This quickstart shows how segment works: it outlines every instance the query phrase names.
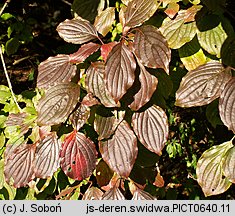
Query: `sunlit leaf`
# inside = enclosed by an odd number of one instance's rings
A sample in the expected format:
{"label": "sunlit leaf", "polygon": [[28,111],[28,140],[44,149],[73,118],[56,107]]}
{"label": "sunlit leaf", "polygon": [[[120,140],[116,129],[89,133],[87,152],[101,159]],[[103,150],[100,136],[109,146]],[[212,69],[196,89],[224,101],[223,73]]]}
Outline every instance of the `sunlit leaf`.
{"label": "sunlit leaf", "polygon": [[122,121],[118,126],[112,138],[106,141],[101,141],[99,144],[100,150],[102,157],[112,170],[116,172],[120,175],[126,177],[128,177],[132,169],[136,159],[138,150],[137,145],[137,140],[133,132],[126,121]]}
{"label": "sunlit leaf", "polygon": [[96,29],[94,27],[90,22],[79,17],[78,17],[71,20],[66,19],[66,20],[62,22],[58,25],[57,30],[61,38],[62,38],[67,42],[76,44],[80,44],[85,43],[89,41],[98,37]]}
{"label": "sunlit leaf", "polygon": [[78,131],[87,121],[90,115],[90,108],[87,106],[82,104],[70,115],[69,119],[73,126],[73,128],[74,128]]}
{"label": "sunlit leaf", "polygon": [[40,88],[48,88],[62,82],[66,82],[70,81],[72,77],[76,74],[76,69],[77,71],[76,65],[71,64],[69,61],[69,55],[58,55],[54,57],[50,57],[46,60],[40,63],[38,67],[37,87]]}
{"label": "sunlit leaf", "polygon": [[131,86],[132,86],[135,77],[134,72],[136,68],[136,63],[133,55],[124,42],[120,42],[115,46],[113,48],[109,54],[106,64],[104,77],[106,81],[106,85],[108,90],[115,101],[117,103]]}
{"label": "sunlit leaf", "polygon": [[57,85],[50,88],[46,93],[40,100],[37,108],[38,112],[38,116],[37,123],[40,125],[55,125],[65,121],[68,116],[72,111],[75,107],[79,99],[80,93],[80,89],[78,85],[73,83],[63,83]]}
{"label": "sunlit leaf", "polygon": [[219,102],[219,111],[222,122],[227,126],[229,130],[232,130],[235,134],[235,111],[234,113],[235,107],[235,77],[233,77],[225,86],[220,97]]}
{"label": "sunlit leaf", "polygon": [[5,170],[4,170],[6,182],[10,184],[12,178],[14,182],[13,185],[17,188],[25,186],[34,178],[34,158],[35,154],[36,146],[35,144],[27,144],[26,142],[16,147],[8,146],[8,150],[5,151]]}
{"label": "sunlit leaf", "polygon": [[133,200],[155,200],[156,198],[152,196],[152,195],[145,191],[137,188],[134,193],[132,199]]}
{"label": "sunlit leaf", "polygon": [[149,19],[156,11],[158,8],[160,4],[159,4],[158,0],[137,0],[133,1],[129,1],[126,9],[124,13],[124,26],[127,27],[133,28],[134,27],[139,26]]}
{"label": "sunlit leaf", "polygon": [[179,4],[175,3],[177,2],[172,2],[170,3],[169,3],[166,9],[165,11],[164,9],[164,13],[166,13],[168,17],[170,17],[172,20],[177,13],[178,13],[179,9],[180,9]]}
{"label": "sunlit leaf", "polygon": [[140,83],[141,86],[139,91],[134,96],[134,100],[129,106],[132,110],[136,110],[135,111],[139,109],[144,105],[151,99],[152,95],[156,89],[157,87],[158,79],[154,76],[149,73],[143,65],[139,62],[138,62],[140,69],[140,73],[139,77]]}
{"label": "sunlit leaf", "polygon": [[114,173],[109,167],[103,160],[100,160],[100,161],[96,167],[96,178],[97,182],[100,187],[108,185],[112,178],[114,174]]}
{"label": "sunlit leaf", "polygon": [[118,123],[117,119],[113,116],[109,117],[104,117],[97,115],[96,115],[94,123],[94,128],[96,132],[97,132],[99,136],[98,139],[100,140],[109,138],[115,131],[116,128]]}
{"label": "sunlit leaf", "polygon": [[103,44],[101,47],[101,55],[104,61],[106,62],[107,58],[109,54],[112,49],[117,43],[115,40],[114,42],[106,43],[108,44]]}
{"label": "sunlit leaf", "polygon": [[88,92],[91,92],[95,96],[100,99],[101,103],[107,107],[114,107],[119,106],[119,103],[116,103],[108,91],[104,81],[104,76],[105,66],[103,62],[94,62],[96,63],[92,63],[86,72],[87,73],[86,80],[85,80]]}
{"label": "sunlit leaf", "polygon": [[112,29],[112,25],[115,19],[115,8],[113,7],[108,7],[97,16],[95,20],[94,25],[98,32],[104,36]]}
{"label": "sunlit leaf", "polygon": [[83,134],[75,130],[67,136],[64,141],[62,145],[62,148],[60,153],[61,161],[61,167],[66,175],[71,178],[77,180],[82,180],[90,176],[95,168],[96,164],[96,149],[94,143],[88,138]]}
{"label": "sunlit leaf", "polygon": [[[208,16],[203,18],[201,22],[203,26],[199,27],[199,32],[197,33],[199,44],[200,42],[201,47],[207,51],[209,53],[213,55],[215,55],[219,58],[220,58],[220,54],[221,48],[224,42],[228,36],[225,31],[222,25],[222,22],[218,22],[217,24],[216,22],[219,18],[220,17],[216,18],[216,15],[210,15]],[[213,25],[212,27],[207,27],[211,25]],[[215,23],[213,26],[214,21]]]}
{"label": "sunlit leaf", "polygon": [[90,93],[86,94],[86,95],[83,99],[81,103],[83,105],[88,107],[92,107],[92,106],[100,104],[100,101],[99,103],[98,99],[95,98],[92,93]]}
{"label": "sunlit leaf", "polygon": [[52,132],[41,140],[37,146],[36,150],[34,164],[35,162],[34,168],[34,172],[36,177],[41,178],[47,178],[52,176],[55,171],[59,168],[59,152],[61,145],[62,144],[58,141],[57,136],[55,132]]}
{"label": "sunlit leaf", "polygon": [[8,87],[3,85],[0,85],[0,103],[5,104],[7,100],[11,97],[11,93]]}
{"label": "sunlit leaf", "polygon": [[169,72],[169,64],[171,57],[171,51],[168,47],[167,41],[166,40],[159,30],[155,27],[154,26],[146,25],[136,29],[136,31],[134,39],[134,44],[133,46],[135,55],[139,58],[141,63],[145,66],[152,68],[163,68],[168,74]]}
{"label": "sunlit leaf", "polygon": [[201,187],[206,197],[207,196],[208,196],[220,194],[227,190],[230,187],[231,183],[228,178],[224,176],[222,168],[223,158],[226,153],[233,145],[231,141],[212,147],[204,152],[198,161],[196,170],[198,183]]}
{"label": "sunlit leaf", "polygon": [[221,95],[221,91],[222,91],[225,85],[231,77],[231,72],[229,68],[225,69],[221,63],[212,61],[200,66],[194,70],[190,71],[183,77],[179,88],[176,93],[176,99],[175,106],[187,107],[200,106],[205,105],[210,103]]}
{"label": "sunlit leaf", "polygon": [[172,20],[168,18],[165,19],[160,29],[159,29],[165,37],[166,38],[170,48],[175,49],[177,49],[181,47],[186,43],[192,40],[196,34],[197,30],[197,27],[195,21],[193,22],[185,23],[185,16],[187,15],[187,11],[185,10],[181,10],[178,14],[176,18]]}
{"label": "sunlit leaf", "polygon": [[89,42],[89,43],[82,45],[78,50],[78,51],[74,53],[69,55],[69,61],[70,63],[74,63],[78,64],[83,62],[87,58],[99,49],[100,45],[92,42]]}
{"label": "sunlit leaf", "polygon": [[222,166],[224,174],[227,178],[228,178],[230,182],[235,183],[235,146],[234,146],[228,150],[224,156],[223,161],[224,159],[223,164],[223,168]]}
{"label": "sunlit leaf", "polygon": [[96,187],[91,187],[89,188],[88,188],[82,198],[82,200],[100,200],[102,197],[104,193],[98,188]]}
{"label": "sunlit leaf", "polygon": [[187,43],[178,50],[180,58],[184,65],[186,69],[190,71],[195,69],[201,65],[205,64],[207,59],[201,48],[199,43],[198,42],[197,38],[196,36],[193,40]]}
{"label": "sunlit leaf", "polygon": [[118,187],[114,186],[114,187],[107,191],[103,194],[102,200],[125,200],[125,198],[123,194],[121,192]]}
{"label": "sunlit leaf", "polygon": [[155,105],[153,105],[143,112],[138,113],[134,113],[132,120],[133,128],[141,143],[149,150],[156,153],[156,154],[160,155],[162,154],[162,150],[164,147],[168,137],[168,130],[169,132],[167,117],[164,111],[159,107]]}

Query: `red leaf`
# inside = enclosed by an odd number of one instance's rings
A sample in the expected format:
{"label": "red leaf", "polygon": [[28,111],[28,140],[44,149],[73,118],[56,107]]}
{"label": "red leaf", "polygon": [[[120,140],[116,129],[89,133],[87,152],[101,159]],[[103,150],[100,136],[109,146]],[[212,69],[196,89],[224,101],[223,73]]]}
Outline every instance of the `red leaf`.
{"label": "red leaf", "polygon": [[107,44],[103,44],[101,47],[101,55],[104,61],[106,62],[107,58],[109,54],[112,49],[117,43],[116,41],[112,42],[111,42]]}
{"label": "red leaf", "polygon": [[74,53],[69,55],[69,62],[72,63],[79,64],[83,62],[85,60],[91,55],[95,52],[100,48],[100,45],[98,44],[96,44],[92,42],[85,44],[80,47],[77,52]]}
{"label": "red leaf", "polygon": [[36,147],[36,144],[30,144],[24,143],[16,147],[10,145],[5,152],[5,167],[4,172],[7,184],[11,182],[11,178],[12,179],[14,180],[13,186],[17,188],[25,186],[34,178],[34,173],[33,168],[34,170],[34,165],[33,165]]}
{"label": "red leaf", "polygon": [[62,149],[60,153],[61,161],[61,167],[67,176],[68,176],[73,179],[78,180],[82,180],[90,176],[95,168],[96,164],[96,154],[97,154],[95,146],[93,142],[83,134],[75,130],[67,136],[64,141],[62,145]]}
{"label": "red leaf", "polygon": [[104,160],[109,166],[112,170],[116,172],[120,175],[126,177],[128,177],[132,169],[136,159],[138,151],[137,144],[137,140],[133,132],[126,121],[122,121],[118,126],[112,138],[106,141],[101,142],[99,143],[100,149],[101,154]]}
{"label": "red leaf", "polygon": [[132,118],[132,120],[133,128],[141,143],[149,150],[156,153],[156,154],[160,155],[162,154],[162,150],[164,147],[167,140],[168,134],[168,126],[167,117],[164,111],[159,107],[155,105],[153,105],[143,112],[139,113],[135,113]]}
{"label": "red leaf", "polygon": [[154,76],[149,73],[142,64],[138,61],[138,62],[140,69],[140,73],[139,78],[141,86],[140,90],[134,96],[134,100],[129,106],[132,110],[136,110],[135,111],[139,109],[148,102],[151,98],[153,94],[157,87],[158,79]]}
{"label": "red leaf", "polygon": [[116,102],[118,102],[126,92],[132,85],[135,77],[134,72],[136,68],[136,63],[133,55],[124,42],[121,42],[116,45],[113,48],[109,54],[106,64],[105,72],[105,76],[104,77],[106,81],[106,85],[109,91]]}
{"label": "red leaf", "polygon": [[35,175],[36,177],[41,178],[47,178],[52,176],[55,171],[59,168],[59,153],[61,145],[61,143],[57,140],[57,136],[55,132],[52,132],[44,137],[39,143],[37,146],[34,163],[35,163],[34,169]]}
{"label": "red leaf", "polygon": [[77,69],[76,65],[71,64],[70,62],[69,55],[56,55],[58,56],[50,57],[44,61],[39,64],[38,68],[37,87],[40,88],[48,88],[62,82],[69,82],[71,79],[76,73]]}

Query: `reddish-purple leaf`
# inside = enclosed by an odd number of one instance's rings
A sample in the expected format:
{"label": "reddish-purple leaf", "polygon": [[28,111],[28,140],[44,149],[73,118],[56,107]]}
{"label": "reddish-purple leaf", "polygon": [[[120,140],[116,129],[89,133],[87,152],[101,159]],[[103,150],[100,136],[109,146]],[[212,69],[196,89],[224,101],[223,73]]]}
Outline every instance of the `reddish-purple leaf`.
{"label": "reddish-purple leaf", "polygon": [[135,55],[139,58],[141,63],[145,66],[152,68],[160,68],[164,69],[169,75],[169,64],[171,57],[171,51],[165,38],[157,28],[153,26],[147,25],[136,29],[136,31],[134,39],[134,51]]}
{"label": "reddish-purple leaf", "polygon": [[160,155],[162,154],[162,150],[164,147],[168,137],[168,130],[169,132],[167,117],[164,111],[159,107],[155,105],[153,105],[143,112],[139,113],[135,113],[132,118],[132,120],[133,128],[141,143],[149,150],[156,153],[156,154]]}
{"label": "reddish-purple leaf", "polygon": [[139,62],[140,72],[139,78],[141,86],[140,90],[134,96],[134,100],[129,106],[132,110],[136,110],[135,111],[139,109],[144,105],[151,99],[152,95],[156,89],[157,87],[158,79],[154,76],[149,73],[143,65]]}
{"label": "reddish-purple leaf", "polygon": [[64,21],[58,25],[57,30],[61,38],[62,38],[67,42],[77,44],[82,44],[87,42],[98,37],[98,36],[97,32],[94,26],[88,21],[79,17],[77,17],[69,21],[68,19]]}
{"label": "reddish-purple leaf", "polygon": [[81,104],[86,106],[89,107],[96,105],[98,105],[101,103],[98,101],[99,100],[95,98],[92,93],[88,93],[83,99],[81,103]]}
{"label": "reddish-purple leaf", "polygon": [[108,7],[97,16],[95,20],[94,25],[98,32],[104,36],[112,29],[112,25],[115,20],[115,8],[113,7]]}
{"label": "reddish-purple leaf", "polygon": [[139,26],[149,19],[156,11],[160,5],[158,0],[136,0],[134,1],[129,1],[126,9],[124,13],[124,27],[128,27],[132,28],[138,26]]}
{"label": "reddish-purple leaf", "polygon": [[101,200],[104,193],[98,188],[96,187],[92,187],[88,188],[82,198],[82,200]]}
{"label": "reddish-purple leaf", "polygon": [[40,88],[48,88],[62,82],[69,82],[71,79],[76,73],[77,69],[76,65],[71,64],[70,62],[69,55],[56,55],[58,56],[50,57],[46,60],[40,63],[39,67],[38,68],[37,87]]}
{"label": "reddish-purple leaf", "polygon": [[90,108],[88,106],[81,104],[80,105],[70,116],[69,119],[73,126],[73,128],[77,130],[78,131],[87,121],[90,115]]}
{"label": "reddish-purple leaf", "polygon": [[8,183],[10,183],[12,178],[14,182],[13,185],[17,188],[25,186],[34,178],[34,163],[33,165],[36,147],[36,144],[28,144],[25,142],[17,147],[13,148],[9,145],[10,150],[5,151],[5,168],[4,172],[7,184]]}
{"label": "reddish-purple leaf", "polygon": [[231,72],[229,67],[225,69],[221,63],[212,61],[200,66],[193,70],[188,72],[182,79],[180,86],[176,93],[176,99],[175,106],[186,107],[201,106],[206,105],[210,103],[221,95],[221,91],[222,91],[225,85],[231,77]]}
{"label": "reddish-purple leaf", "polygon": [[85,80],[88,92],[90,92],[98,98],[99,98],[102,104],[107,107],[116,107],[120,105],[120,104],[115,102],[108,91],[104,81],[104,76],[105,66],[103,62],[96,62],[91,64],[86,73],[87,73],[86,80]]}
{"label": "reddish-purple leaf", "polygon": [[34,164],[35,162],[34,169],[35,177],[42,178],[47,178],[52,176],[55,171],[59,168],[59,153],[61,145],[60,141],[58,141],[57,136],[55,132],[52,132],[44,137],[39,143],[37,146],[36,150]]}
{"label": "reddish-purple leaf", "polygon": [[64,83],[56,85],[50,88],[46,93],[40,100],[37,108],[38,112],[38,117],[37,121],[38,125],[55,125],[60,123],[66,120],[68,116],[72,111],[75,107],[78,102],[80,94],[80,88],[77,84],[71,83]]}
{"label": "reddish-purple leaf", "polygon": [[97,115],[96,115],[94,123],[94,128],[95,130],[98,134],[99,135],[98,140],[106,139],[108,138],[114,133],[117,126],[119,122],[114,116],[108,117],[104,117]]}
{"label": "reddish-purple leaf", "polygon": [[97,154],[95,146],[93,142],[83,134],[75,130],[67,136],[64,141],[62,145],[62,149],[60,153],[61,161],[61,167],[67,176],[73,179],[78,180],[82,180],[90,176],[95,168],[96,164],[96,154]]}
{"label": "reddish-purple leaf", "polygon": [[105,72],[105,76],[104,77],[106,81],[106,85],[109,91],[116,102],[118,102],[126,92],[132,85],[135,77],[134,72],[136,68],[136,63],[133,55],[124,42],[121,42],[116,45],[113,48],[109,54],[106,64]]}
{"label": "reddish-purple leaf", "polygon": [[80,64],[81,63],[85,60],[91,55],[95,52],[100,48],[100,45],[92,42],[90,42],[88,43],[83,45],[79,48],[77,52],[74,53],[69,55],[69,62],[72,63]]}
{"label": "reddish-purple leaf", "polygon": [[106,141],[100,142],[99,144],[102,157],[112,170],[116,172],[121,176],[128,177],[132,169],[136,159],[138,151],[137,144],[137,140],[133,132],[130,128],[127,122],[124,119],[118,126],[112,138]]}
{"label": "reddish-purple leaf", "polygon": [[134,193],[132,199],[133,200],[154,200],[157,199],[150,194],[149,193],[138,188],[137,188]]}
{"label": "reddish-purple leaf", "polygon": [[220,97],[219,104],[219,111],[222,122],[227,126],[229,130],[232,130],[235,134],[235,77],[233,77],[225,86]]}
{"label": "reddish-purple leaf", "polygon": [[121,192],[118,187],[115,186],[113,187],[104,193],[103,198],[102,196],[102,200],[125,200],[125,198],[123,194]]}
{"label": "reddish-purple leaf", "polygon": [[107,44],[103,44],[101,47],[101,55],[104,61],[106,62],[107,58],[109,54],[112,49],[117,43],[116,41],[112,42],[111,42]]}

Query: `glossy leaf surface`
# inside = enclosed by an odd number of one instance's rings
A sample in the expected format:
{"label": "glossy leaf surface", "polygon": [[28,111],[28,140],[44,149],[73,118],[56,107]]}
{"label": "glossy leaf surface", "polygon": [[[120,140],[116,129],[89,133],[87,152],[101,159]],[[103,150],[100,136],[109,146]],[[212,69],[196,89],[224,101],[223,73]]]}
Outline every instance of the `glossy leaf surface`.
{"label": "glossy leaf surface", "polygon": [[128,177],[132,169],[136,159],[138,150],[137,145],[137,140],[133,132],[126,121],[124,121],[120,123],[111,139],[99,143],[100,150],[102,157],[112,170],[116,172],[120,175],[126,177]]}
{"label": "glossy leaf surface", "polygon": [[64,141],[62,145],[62,148],[60,153],[61,161],[61,167],[66,175],[73,179],[78,180],[82,180],[90,176],[95,168],[96,162],[96,154],[97,154],[95,146],[93,142],[83,134],[75,130],[67,136]]}
{"label": "glossy leaf surface", "polygon": [[136,29],[136,31],[134,39],[134,51],[135,55],[139,58],[141,63],[145,66],[152,68],[160,68],[164,69],[168,74],[169,72],[169,64],[171,57],[171,51],[168,46],[166,39],[156,27],[148,25]]}
{"label": "glossy leaf surface", "polygon": [[231,183],[227,177],[224,177],[222,166],[223,158],[227,151],[233,146],[231,141],[224,143],[220,145],[214,146],[204,152],[198,161],[196,171],[198,184],[201,186],[205,196],[216,195],[222,193],[228,189],[230,187]]}
{"label": "glossy leaf surface", "polygon": [[78,85],[73,83],[63,83],[57,85],[50,88],[46,93],[40,100],[37,108],[38,112],[38,117],[37,121],[39,125],[55,125],[65,121],[68,116],[72,111],[75,107],[79,99],[80,93],[80,89]]}
{"label": "glossy leaf surface", "polygon": [[134,81],[135,76],[134,73],[136,67],[136,63],[133,55],[126,45],[125,46],[124,42],[120,42],[115,46],[113,48],[109,54],[106,64],[105,71],[105,76],[104,76],[106,83],[107,88],[111,95],[114,99],[116,103],[119,101],[126,92],[132,85]]}
{"label": "glossy leaf surface", "polygon": [[70,43],[79,44],[85,43],[89,41],[98,37],[97,32],[93,25],[88,21],[79,17],[78,17],[71,20],[66,19],[66,20],[62,22],[58,25],[57,30],[61,38]]}
{"label": "glossy leaf surface", "polygon": [[88,92],[90,92],[95,96],[100,99],[101,103],[107,107],[114,107],[119,106],[119,103],[116,103],[112,97],[111,96],[105,84],[104,79],[105,66],[103,62],[96,62],[91,64],[86,73],[87,73],[86,80],[85,80]]}
{"label": "glossy leaf surface", "polygon": [[132,118],[132,123],[134,131],[142,144],[149,150],[156,153],[156,154],[160,155],[162,154],[162,150],[164,147],[168,137],[168,124],[167,117],[164,111],[159,107],[155,105],[153,105],[143,112],[138,113],[134,113],[134,114]]}
{"label": "glossy leaf surface", "polygon": [[235,134],[235,78],[233,77],[225,86],[220,97],[219,102],[219,112],[222,122],[227,126],[229,130],[232,130]]}
{"label": "glossy leaf surface", "polygon": [[205,105],[210,103],[214,100],[219,97],[225,85],[231,77],[231,72],[229,68],[225,69],[220,62],[209,62],[189,72],[183,77],[179,88],[176,93],[176,99],[175,106],[187,107],[200,106]]}
{"label": "glossy leaf surface", "polygon": [[75,75],[77,70],[76,65],[71,64],[70,62],[69,55],[58,55],[54,57],[50,57],[46,60],[40,63],[38,68],[37,87],[40,88],[44,88],[46,89],[59,83],[64,82],[69,82],[74,75]]}

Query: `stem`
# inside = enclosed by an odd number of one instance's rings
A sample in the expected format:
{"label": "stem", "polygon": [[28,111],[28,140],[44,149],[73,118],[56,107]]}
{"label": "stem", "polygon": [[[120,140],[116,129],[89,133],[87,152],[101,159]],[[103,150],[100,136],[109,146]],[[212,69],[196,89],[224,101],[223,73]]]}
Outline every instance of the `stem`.
{"label": "stem", "polygon": [[16,105],[20,112],[21,112],[21,109],[17,101],[14,93],[12,87],[11,83],[6,67],[3,55],[2,48],[0,45],[0,54],[3,67],[5,75],[7,80],[8,86],[11,92],[12,96],[13,99]]}
{"label": "stem", "polygon": [[9,4],[11,0],[7,0],[1,9],[0,13],[0,17],[7,6]]}

